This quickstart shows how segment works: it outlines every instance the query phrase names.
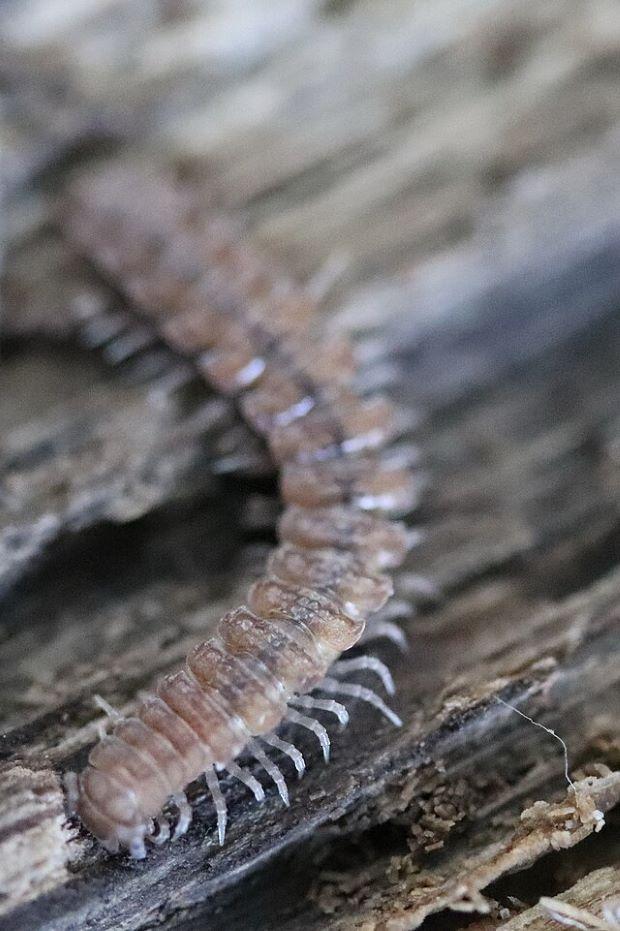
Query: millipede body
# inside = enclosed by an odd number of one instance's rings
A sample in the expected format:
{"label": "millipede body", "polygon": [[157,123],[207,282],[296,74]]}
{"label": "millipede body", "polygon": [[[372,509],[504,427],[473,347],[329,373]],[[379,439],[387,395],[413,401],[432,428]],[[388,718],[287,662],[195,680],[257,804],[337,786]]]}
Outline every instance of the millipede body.
{"label": "millipede body", "polygon": [[263,749],[266,744],[288,755],[301,774],[304,764],[300,751],[275,733],[285,719],[314,731],[327,758],[330,743],[323,724],[306,712],[318,707],[346,721],[346,710],[336,699],[311,695],[318,686],[326,696],[343,694],[368,700],[398,724],[398,719],[375,692],[339,677],[360,668],[376,672],[390,690],[391,680],[382,662],[371,657],[338,658],[360,639],[371,616],[382,609],[394,590],[388,571],[403,562],[413,537],[395,517],[412,509],[419,489],[409,460],[386,449],[401,428],[395,411],[385,397],[366,397],[357,390],[353,350],[345,340],[322,342],[315,333],[314,299],[267,260],[250,249],[235,225],[219,217],[199,216],[183,190],[161,176],[127,167],[104,170],[73,185],[62,222],[71,241],[120,289],[162,340],[188,358],[216,389],[235,398],[244,417],[265,440],[278,467],[284,510],[278,525],[279,544],[269,559],[265,576],[250,588],[246,604],[224,615],[214,636],[192,648],[182,669],[163,678],[130,718],[121,718],[90,753],[88,765],[76,780],[76,809],[84,825],[112,852],[127,847],[134,857],[145,856],[145,839],[160,843],[171,834],[161,810],[171,802],[179,808],[174,835],[187,831],[191,814],[183,789],[204,772],[216,807],[220,842],[224,839],[227,812],[216,774],[224,769],[244,782],[259,800],[264,795],[260,782],[235,761],[244,750],[254,755],[275,782],[285,803],[289,799],[281,770]]}

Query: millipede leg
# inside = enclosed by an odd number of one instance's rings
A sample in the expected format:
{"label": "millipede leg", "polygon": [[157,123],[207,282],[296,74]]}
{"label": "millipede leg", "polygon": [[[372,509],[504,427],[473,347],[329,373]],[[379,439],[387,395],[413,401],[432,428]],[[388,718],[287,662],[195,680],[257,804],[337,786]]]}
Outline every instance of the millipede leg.
{"label": "millipede leg", "polygon": [[132,839],[129,845],[129,854],[134,859],[144,859],[146,856],[146,850],[144,838],[143,836],[139,836]]}
{"label": "millipede leg", "polygon": [[339,660],[332,665],[330,672],[346,675],[349,673],[359,671],[372,671],[380,678],[388,694],[393,695],[395,691],[395,685],[391,674],[388,668],[381,660],[373,656],[365,655],[349,659]]}
{"label": "millipede leg", "polygon": [[320,690],[335,694],[345,694],[367,702],[375,707],[396,726],[401,726],[403,721],[388,707],[378,694],[370,689],[356,683],[352,683],[342,682],[337,679],[327,677],[316,687]]}
{"label": "millipede leg", "polygon": [[415,599],[423,601],[434,601],[439,598],[440,592],[435,582],[431,579],[425,576],[418,574],[417,573],[403,573],[400,577],[400,583],[402,591]]}
{"label": "millipede leg", "polygon": [[155,825],[157,829],[157,833],[152,833],[148,835],[148,840],[152,843],[158,846],[162,845],[170,839],[171,833],[170,825],[166,818],[161,816],[155,820]]}
{"label": "millipede leg", "polygon": [[408,651],[408,644],[407,637],[398,624],[393,621],[378,619],[373,619],[369,624],[364,634],[357,643],[363,643],[380,639],[386,639],[393,643],[404,653]]}
{"label": "millipede leg", "polygon": [[66,796],[66,808],[69,817],[74,817],[77,812],[77,806],[79,799],[79,778],[77,773],[73,772],[64,773],[62,781]]}
{"label": "millipede leg", "polygon": [[117,854],[120,849],[120,844],[117,839],[111,840],[102,839],[101,841],[102,845],[106,851],[112,854]]}
{"label": "millipede leg", "polygon": [[260,737],[264,742],[286,754],[293,762],[298,774],[298,778],[301,778],[305,770],[305,761],[301,752],[292,744],[283,740],[276,735],[271,734]]}
{"label": "millipede leg", "polygon": [[212,797],[216,811],[219,843],[222,847],[225,838],[227,821],[227,807],[225,799],[220,788],[218,776],[213,768],[208,768],[205,772],[206,782]]}
{"label": "millipede leg", "polygon": [[284,777],[280,769],[267,755],[260,746],[256,740],[251,740],[248,744],[248,748],[260,763],[272,779],[276,785],[281,798],[285,805],[289,807],[289,800],[288,791]]}
{"label": "millipede leg", "polygon": [[322,749],[325,762],[329,762],[330,748],[330,739],[326,729],[320,722],[315,719],[302,714],[289,706],[286,717],[292,722],[311,730],[317,737]]}
{"label": "millipede leg", "polygon": [[344,250],[335,250],[328,256],[317,270],[306,283],[306,288],[317,303],[324,302],[329,294],[344,277],[351,264],[351,255]]}
{"label": "millipede leg", "polygon": [[400,600],[393,600],[371,618],[359,642],[362,643],[382,638],[390,640],[403,652],[407,652],[408,648],[407,638],[400,625],[394,623],[395,620],[412,617],[415,613],[415,608],[411,603]]}
{"label": "millipede leg", "polygon": [[258,802],[262,802],[265,798],[264,789],[260,783],[245,767],[241,767],[234,762],[230,762],[225,767],[229,774],[243,783],[249,788]]}
{"label": "millipede leg", "polygon": [[[108,719],[114,726],[120,723],[124,720],[124,716],[100,695],[94,694],[94,701],[95,705],[104,712]],[[107,734],[105,721],[98,721],[97,728],[99,740],[103,740]]]}
{"label": "millipede leg", "polygon": [[113,365],[118,365],[125,361],[137,353],[155,344],[157,340],[157,336],[155,332],[151,331],[144,327],[135,326],[128,332],[120,335],[114,338],[103,348],[102,353],[106,361]]}
{"label": "millipede leg", "polygon": [[332,713],[337,717],[342,727],[345,727],[349,721],[349,714],[345,706],[339,702],[332,699],[322,699],[309,695],[302,695],[300,696],[294,696],[290,701],[294,704],[307,708],[314,708]]}
{"label": "millipede leg", "polygon": [[184,388],[198,379],[196,371],[190,365],[183,362],[175,362],[174,366],[168,371],[163,372],[157,379],[149,391],[149,397],[155,399],[164,398]]}
{"label": "millipede leg", "polygon": [[123,714],[116,709],[104,698],[98,694],[94,694],[94,702],[97,707],[102,710],[111,721],[115,724],[119,723],[124,720]]}
{"label": "millipede leg", "polygon": [[177,808],[179,813],[177,822],[172,834],[172,840],[176,839],[187,832],[192,819],[192,810],[190,805],[184,792],[173,795],[171,799]]}
{"label": "millipede leg", "polygon": [[130,327],[133,321],[128,314],[119,311],[110,313],[105,313],[92,318],[82,327],[80,334],[80,340],[88,349],[96,349],[104,345]]}

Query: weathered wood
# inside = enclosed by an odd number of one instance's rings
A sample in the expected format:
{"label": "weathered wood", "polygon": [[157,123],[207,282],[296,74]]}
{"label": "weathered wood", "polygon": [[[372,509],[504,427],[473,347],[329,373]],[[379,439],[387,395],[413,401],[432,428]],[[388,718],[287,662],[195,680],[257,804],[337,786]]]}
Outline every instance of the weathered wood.
{"label": "weathered wood", "polygon": [[[480,928],[555,927],[533,903],[575,884],[575,904],[599,903],[617,884],[611,827],[595,834],[589,795],[613,825],[618,783],[620,470],[618,169],[617,12],[612,0],[550,0],[526,11],[512,0],[494,0],[483,8],[446,1],[336,2],[132,3],[86,3],[67,20],[68,4],[2,4],[10,161],[5,332],[13,338],[0,375],[1,470],[0,540],[22,544],[0,556],[2,579],[0,826],[0,924],[8,929],[272,928],[459,928],[473,918],[447,916],[445,908],[480,908]],[[95,692],[125,710],[237,601],[264,564],[276,491],[270,482],[215,476],[222,463],[265,463],[229,407],[198,390],[153,396],[153,381],[132,382],[76,343],[75,304],[94,299],[116,307],[119,297],[65,246],[52,218],[67,175],[100,157],[128,156],[173,164],[204,195],[243,215],[252,237],[306,277],[340,256],[346,271],[325,307],[325,325],[359,334],[369,377],[421,412],[418,440],[431,481],[418,516],[427,536],[397,580],[399,601],[419,601],[419,575],[433,582],[417,616],[403,622],[412,643],[407,658],[379,648],[395,670],[403,729],[397,732],[357,706],[326,768],[311,742],[301,742],[311,764],[284,811],[271,792],[261,808],[239,786],[226,784],[232,823],[225,848],[216,847],[213,812],[195,785],[196,820],[186,839],[150,853],[145,864],[109,857],[63,816],[62,773],[80,766],[98,728]],[[498,696],[561,733],[581,783],[577,801],[566,789],[558,741],[497,702]],[[571,858],[571,880],[533,884],[552,846]],[[537,896],[515,905],[529,881]],[[53,527],[47,543],[36,529]]]}
{"label": "weathered wood", "polygon": [[[614,707],[617,696],[617,580],[613,577],[554,607],[543,602],[579,586],[579,570],[591,579],[592,565],[605,571],[606,548],[617,538],[618,518],[603,469],[595,464],[610,448],[591,441],[584,449],[582,437],[593,431],[585,399],[599,395],[596,413],[607,421],[616,401],[609,389],[616,379],[616,348],[610,342],[617,328],[614,318],[591,338],[600,351],[588,355],[574,342],[531,369],[524,369],[457,414],[443,414],[427,426],[429,455],[435,460],[434,489],[428,500],[428,542],[411,560],[412,570],[425,572],[442,586],[444,605],[412,625],[414,662],[397,666],[401,707],[409,726],[397,733],[358,711],[351,730],[338,739],[333,765],[325,769],[316,761],[308,778],[294,791],[291,810],[283,812],[272,798],[266,811],[248,803],[230,786],[233,821],[229,842],[222,852],[214,850],[212,816],[204,806],[186,842],[156,852],[143,867],[113,863],[114,896],[101,896],[103,878],[110,875],[105,859],[85,838],[70,844],[79,897],[74,910],[62,888],[44,903],[53,927],[72,927],[91,920],[103,927],[139,927],[145,918],[142,902],[136,896],[136,882],[162,916],[196,904],[285,846],[315,832],[318,826],[336,820],[346,835],[393,817],[389,800],[414,779],[420,767],[441,764],[450,772],[470,767],[474,779],[486,770],[502,773],[502,753],[507,754],[509,771],[517,745],[522,762],[539,758],[542,742],[527,729],[518,742],[503,709],[488,710],[498,689],[515,702],[548,686],[552,721],[560,721],[572,753],[580,755],[596,735],[582,719]],[[189,590],[178,584],[155,588],[160,605],[146,638],[140,614],[142,599],[153,599],[153,587],[137,591],[134,602],[106,604],[88,620],[94,630],[110,628],[110,612],[119,612],[128,628],[112,646],[111,664],[106,668],[105,649],[90,657],[92,672],[76,667],[64,678],[67,698],[58,708],[58,694],[38,701],[54,710],[6,736],[5,757],[29,767],[44,759],[56,769],[74,765],[76,751],[92,738],[96,713],[89,701],[95,689],[122,708],[153,675],[177,663],[191,641],[221,612],[221,603],[195,613],[203,598],[190,572]],[[580,385],[561,419],[540,402],[570,363]],[[85,621],[60,589],[58,630],[83,638]],[[36,633],[35,619],[20,605],[15,656],[23,652],[23,629]],[[558,774],[562,761],[543,739],[548,764],[540,770]],[[45,642],[38,661],[30,648],[27,655],[40,676],[46,665]],[[43,914],[36,911],[10,917],[17,928]],[[535,422],[536,429],[529,439],[511,425]],[[360,736],[373,733],[372,743],[360,754]],[[451,763],[449,748],[454,745],[465,763]],[[178,599],[189,601],[189,612],[179,614]],[[602,347],[611,354],[606,374]],[[406,572],[399,585],[405,595],[408,581]],[[223,603],[233,603],[236,592],[224,596]],[[469,442],[455,442],[455,431]],[[537,780],[524,789],[536,791]]]}

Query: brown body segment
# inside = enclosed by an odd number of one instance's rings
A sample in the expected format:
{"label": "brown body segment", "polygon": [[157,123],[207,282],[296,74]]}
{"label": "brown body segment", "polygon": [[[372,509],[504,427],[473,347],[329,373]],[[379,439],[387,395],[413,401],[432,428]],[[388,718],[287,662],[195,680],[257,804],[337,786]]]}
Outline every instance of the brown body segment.
{"label": "brown body segment", "polygon": [[401,565],[409,548],[409,537],[404,524],[390,521],[362,511],[350,505],[334,505],[312,509],[290,506],[278,521],[278,535],[282,541],[291,543],[301,548],[314,549],[334,548],[352,552],[372,568],[380,569]]}
{"label": "brown body segment", "polygon": [[338,654],[350,648],[357,642],[365,627],[365,619],[353,616],[345,610],[344,604],[333,595],[295,585],[290,585],[273,578],[260,581],[253,585],[248,596],[250,605],[260,614],[273,619],[283,618],[294,624],[296,628],[314,644],[320,658],[318,665],[325,671]]}
{"label": "brown body segment", "polygon": [[287,425],[276,425],[268,434],[269,447],[276,462],[281,464],[289,461],[310,462],[316,459],[324,459],[344,455],[348,456],[381,447],[393,438],[396,432],[394,410],[391,404],[383,398],[360,400],[349,393],[342,392],[327,403],[315,407],[304,416]]}
{"label": "brown body segment", "polygon": [[[287,613],[279,624],[277,617],[270,616],[273,605],[260,604],[252,595],[256,585],[248,595],[250,603],[258,605],[258,614],[242,606],[224,616],[218,626],[218,633],[231,651],[254,656],[266,667],[273,678],[279,682],[283,691],[289,696],[307,691],[309,682],[318,682],[325,673],[325,661],[318,651],[316,639],[308,627],[306,637],[299,637],[300,629],[293,628],[294,619]],[[275,608],[281,612],[283,607],[281,602]]]}
{"label": "brown body segment", "polygon": [[347,457],[308,463],[286,462],[281,471],[280,484],[283,500],[290,505],[298,505],[305,508],[317,508],[334,504],[350,504],[363,511],[370,511],[401,514],[411,510],[417,501],[419,493],[419,485],[410,469],[391,462],[384,462],[379,456],[365,456],[352,459]]}
{"label": "brown body segment", "polygon": [[271,555],[268,562],[269,573],[283,582],[321,593],[326,592],[336,597],[343,605],[347,614],[355,618],[367,618],[368,614],[378,610],[386,603],[393,591],[392,581],[387,575],[371,573],[352,553],[332,549],[316,550],[305,550],[289,544],[281,544]]}
{"label": "brown body segment", "polygon": [[280,545],[269,558],[266,576],[252,585],[245,605],[223,616],[216,636],[191,649],[184,669],[163,678],[155,691],[140,704],[135,717],[121,722],[93,751],[79,782],[78,810],[85,825],[113,851],[124,845],[143,856],[143,840],[168,797],[177,798],[188,782],[208,770],[211,787],[214,766],[230,766],[252,738],[271,733],[287,713],[287,703],[317,687],[336,658],[360,639],[369,615],[382,607],[392,593],[392,580],[379,570],[401,564],[410,543],[405,528],[382,515],[408,511],[416,501],[419,487],[408,466],[385,458],[382,449],[398,432],[392,405],[382,397],[359,398],[351,387],[355,373],[353,352],[347,339],[322,343],[313,336],[314,299],[271,262],[247,247],[238,224],[196,211],[190,195],[152,173],[120,167],[81,182],[74,188],[63,224],[69,236],[105,275],[114,280],[169,345],[194,361],[196,367],[218,390],[238,397],[241,410],[253,428],[266,438],[275,460],[282,465],[281,488],[286,508],[279,524]]}

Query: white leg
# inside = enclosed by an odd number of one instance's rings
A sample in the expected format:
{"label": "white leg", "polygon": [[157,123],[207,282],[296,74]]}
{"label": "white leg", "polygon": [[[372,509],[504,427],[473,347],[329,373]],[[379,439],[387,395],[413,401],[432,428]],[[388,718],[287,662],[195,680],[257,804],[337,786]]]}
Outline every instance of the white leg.
{"label": "white leg", "polygon": [[414,527],[406,529],[406,534],[408,549],[410,550],[416,547],[422,543],[427,539],[427,534],[423,529]]}
{"label": "white leg", "polygon": [[395,686],[390,672],[388,668],[381,660],[373,656],[365,655],[349,659],[339,660],[332,665],[330,672],[346,675],[351,672],[362,671],[371,671],[378,675],[382,682],[388,694],[393,695],[395,691]]}
{"label": "white leg", "polygon": [[134,859],[144,859],[146,856],[146,849],[143,835],[132,839],[129,845],[129,854]]}
{"label": "white leg", "polygon": [[415,607],[409,602],[393,599],[381,610],[371,617],[359,642],[362,643],[382,638],[390,640],[403,652],[407,652],[408,648],[407,638],[399,624],[394,623],[394,621],[412,617],[415,613]]}
{"label": "white leg", "polygon": [[219,843],[221,847],[224,843],[227,821],[227,807],[225,799],[221,791],[217,774],[213,768],[208,768],[205,772],[206,782],[212,797],[216,811]]}
{"label": "white leg", "polygon": [[226,765],[225,769],[234,777],[246,785],[253,793],[257,802],[262,802],[265,797],[263,788],[259,781],[245,768],[233,762],[231,762]]}
{"label": "white leg", "polygon": [[379,611],[370,618],[369,627],[376,621],[381,620],[397,620],[408,619],[412,617],[416,614],[416,606],[410,602],[400,599],[392,599]]}
{"label": "white leg", "polygon": [[103,711],[113,724],[119,723],[124,720],[124,716],[100,695],[96,694],[94,696],[94,702],[97,707]]}
{"label": "white leg", "polygon": [[354,383],[355,387],[363,394],[368,394],[383,390],[397,383],[402,373],[401,368],[393,362],[388,360],[382,360],[371,365],[360,369]]}
{"label": "white leg", "polygon": [[157,339],[156,333],[145,328],[136,326],[128,332],[113,339],[103,348],[102,353],[106,361],[113,365],[120,364],[138,352],[150,346],[154,345]]}
{"label": "white leg", "polygon": [[311,730],[317,737],[322,749],[325,762],[329,762],[330,748],[330,738],[324,726],[317,720],[304,715],[289,706],[287,711],[286,718],[292,722]]}
{"label": "white leg", "polygon": [[401,726],[403,721],[395,714],[375,692],[359,684],[342,682],[336,679],[327,677],[316,687],[320,690],[335,694],[345,694],[362,700],[367,702],[375,707],[396,726]]}
{"label": "white leg", "polygon": [[66,806],[69,818],[76,816],[77,811],[77,805],[79,798],[79,778],[77,773],[73,772],[66,772],[63,776],[62,780],[66,795]]}
{"label": "white leg", "polygon": [[317,302],[323,302],[332,290],[343,278],[351,264],[351,256],[346,250],[338,249],[331,253],[319,268],[306,283],[306,288]]}
{"label": "white leg", "polygon": [[158,403],[165,403],[171,394],[183,388],[198,379],[197,373],[192,366],[183,362],[177,362],[174,367],[160,375],[149,391],[148,397]]}
{"label": "white leg", "polygon": [[124,720],[124,716],[101,696],[95,693],[94,700],[95,705],[103,711],[108,719],[97,722],[97,732],[99,740],[102,742],[108,733],[107,728],[109,722],[114,726]]}
{"label": "white leg", "polygon": [[260,763],[272,779],[276,785],[281,798],[285,805],[289,807],[289,797],[285,779],[280,769],[267,755],[260,746],[256,740],[251,740],[248,744],[248,748]]}
{"label": "white leg", "polygon": [[128,314],[118,311],[100,315],[89,320],[80,332],[80,340],[87,348],[94,349],[101,347],[115,337],[120,335],[133,321]]}
{"label": "white leg", "polygon": [[339,702],[331,699],[322,699],[309,695],[295,696],[289,702],[306,708],[314,708],[332,713],[337,717],[342,727],[345,727],[349,721],[349,715],[346,707]]}
{"label": "white leg", "polygon": [[298,778],[301,778],[305,770],[305,761],[301,752],[292,744],[283,740],[274,734],[271,734],[260,737],[264,742],[286,754],[293,762],[298,774]]}
{"label": "white leg", "polygon": [[414,598],[424,601],[434,601],[440,597],[440,592],[436,584],[429,578],[419,574],[413,573],[402,573],[399,577],[399,584],[402,591]]}
{"label": "white leg", "polygon": [[398,624],[390,620],[372,619],[358,643],[363,643],[384,638],[395,644],[401,652],[406,653],[408,650],[408,642],[406,636]]}
{"label": "white leg", "polygon": [[157,826],[157,833],[152,832],[148,836],[148,840],[155,845],[160,846],[170,839],[171,833],[170,825],[165,817],[161,816],[155,820],[154,827]]}
{"label": "white leg", "polygon": [[184,792],[172,796],[172,801],[177,807],[179,814],[177,822],[172,834],[172,840],[176,839],[187,832],[192,819],[192,810]]}
{"label": "white leg", "polygon": [[101,842],[102,845],[106,851],[112,854],[117,854],[120,849],[120,845],[118,839],[108,840],[102,839]]}

